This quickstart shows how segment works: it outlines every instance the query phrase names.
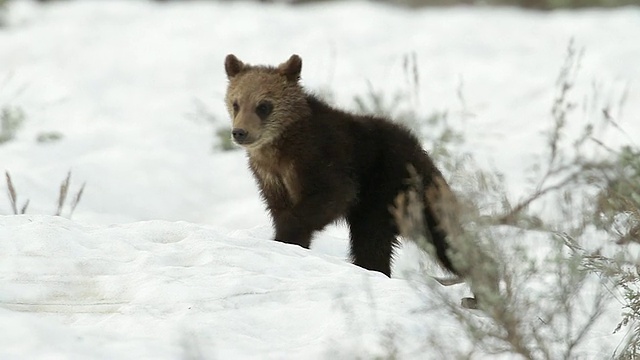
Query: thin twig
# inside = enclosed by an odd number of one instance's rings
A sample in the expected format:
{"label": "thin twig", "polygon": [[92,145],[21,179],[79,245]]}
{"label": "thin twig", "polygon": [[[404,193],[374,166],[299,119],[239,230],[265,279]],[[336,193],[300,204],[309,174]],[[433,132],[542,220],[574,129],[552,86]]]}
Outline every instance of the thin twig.
{"label": "thin twig", "polygon": [[16,216],[18,214],[17,205],[17,195],[11,179],[11,177],[8,171],[5,171],[6,180],[8,188],[8,191],[9,197],[13,212]]}
{"label": "thin twig", "polygon": [[540,189],[535,192],[526,199],[522,201],[507,213],[496,218],[496,223],[502,225],[513,225],[515,220],[520,213],[524,210],[533,202],[544,195],[548,193],[553,191],[558,190],[570,184],[580,177],[581,172],[575,172],[557,184]]}

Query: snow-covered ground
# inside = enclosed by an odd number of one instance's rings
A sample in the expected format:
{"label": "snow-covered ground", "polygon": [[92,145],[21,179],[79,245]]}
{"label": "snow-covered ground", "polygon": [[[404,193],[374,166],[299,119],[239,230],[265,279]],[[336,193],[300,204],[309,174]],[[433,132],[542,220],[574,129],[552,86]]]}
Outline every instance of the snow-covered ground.
{"label": "snow-covered ground", "polygon": [[[415,53],[419,72],[419,95],[413,104],[424,114],[447,110],[467,139],[465,146],[482,164],[489,164],[505,174],[514,199],[528,189],[527,171],[544,149],[555,82],[570,40],[585,51],[573,96],[580,105],[577,118],[596,118],[599,107],[611,105],[613,115],[634,140],[640,132],[640,8],[546,13],[484,8],[406,9],[364,2],[324,3],[296,7],[248,2],[157,2],[116,0],[55,2],[44,6],[30,1],[9,2],[8,27],[0,29],[0,104],[23,108],[27,117],[15,140],[0,146],[0,170],[10,170],[20,203],[29,198],[28,216],[0,216],[0,358],[349,358],[382,355],[391,331],[403,358],[441,358],[424,343],[433,336],[454,338],[459,329],[433,312],[418,311],[430,297],[402,279],[402,271],[415,266],[411,248],[398,258],[393,280],[346,263],[347,245],[345,230],[337,226],[319,235],[310,251],[270,241],[271,227],[241,151],[211,152],[214,129],[228,124],[222,101],[226,83],[222,61],[229,52],[250,63],[280,63],[296,52],[303,58],[303,84],[317,92],[331,91],[335,104],[354,109],[353,96],[365,94],[369,85],[390,95],[409,86],[402,59]],[[59,185],[71,169],[73,193],[85,181],[87,188],[71,220],[35,214],[53,214]],[[618,344],[619,338],[607,337],[613,329],[604,329],[592,353],[595,359]],[[59,142],[37,143],[37,135],[56,131],[64,136]],[[9,202],[0,200],[0,214],[11,214]],[[611,144],[629,140],[611,131]]]}

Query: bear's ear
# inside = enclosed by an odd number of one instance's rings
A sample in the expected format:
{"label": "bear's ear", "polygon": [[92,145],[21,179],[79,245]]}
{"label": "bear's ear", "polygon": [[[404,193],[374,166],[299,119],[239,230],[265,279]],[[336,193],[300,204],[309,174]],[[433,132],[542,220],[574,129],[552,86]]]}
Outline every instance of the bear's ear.
{"label": "bear's ear", "polygon": [[286,77],[290,81],[297,82],[300,78],[301,69],[302,65],[302,60],[299,56],[294,54],[284,63],[280,64],[278,67],[278,72]]}
{"label": "bear's ear", "polygon": [[243,70],[245,66],[245,64],[241,61],[234,55],[230,54],[226,56],[225,63],[225,70],[228,78],[231,79]]}

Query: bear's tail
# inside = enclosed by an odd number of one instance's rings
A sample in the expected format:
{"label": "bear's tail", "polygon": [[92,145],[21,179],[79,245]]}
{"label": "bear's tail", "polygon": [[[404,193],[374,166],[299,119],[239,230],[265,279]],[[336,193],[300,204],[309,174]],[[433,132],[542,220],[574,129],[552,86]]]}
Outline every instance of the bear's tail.
{"label": "bear's tail", "polygon": [[414,168],[408,167],[411,178],[409,186],[405,192],[398,195],[394,212],[401,235],[413,241],[422,249],[435,257],[442,266],[457,278],[447,278],[444,285],[453,285],[463,279],[468,283],[475,297],[463,299],[463,306],[468,307],[476,307],[491,301],[490,297],[499,295],[499,280],[497,263],[475,240],[470,238],[471,234],[465,232],[460,220],[465,211],[452,190],[439,172],[432,172],[428,174],[417,174]]}

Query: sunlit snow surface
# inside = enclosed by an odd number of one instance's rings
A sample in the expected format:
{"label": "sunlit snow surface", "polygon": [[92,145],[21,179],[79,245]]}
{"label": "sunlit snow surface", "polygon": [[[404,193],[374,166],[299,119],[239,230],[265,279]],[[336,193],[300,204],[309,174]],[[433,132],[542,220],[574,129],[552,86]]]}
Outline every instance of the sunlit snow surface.
{"label": "sunlit snow surface", "polygon": [[[514,9],[404,9],[362,2],[321,4],[295,7],[279,4],[194,2],[92,1],[61,2],[43,6],[26,0],[9,3],[8,27],[0,30],[0,106],[19,106],[27,117],[15,140],[0,146],[0,170],[10,171],[21,203],[30,198],[27,214],[53,214],[60,181],[72,170],[71,192],[87,184],[72,220],[38,215],[0,217],[0,358],[128,358],[368,358],[388,353],[390,332],[402,358],[442,358],[427,343],[434,336],[455,344],[459,327],[436,311],[428,311],[430,292],[404,281],[401,269],[416,268],[417,256],[406,249],[397,260],[393,280],[348,264],[345,229],[336,226],[317,237],[311,251],[270,241],[272,230],[241,151],[212,152],[214,129],[229,123],[222,102],[226,81],[222,65],[225,54],[233,53],[246,62],[277,64],[297,52],[303,59],[303,84],[317,93],[331,91],[334,104],[354,109],[353,97],[368,92],[368,85],[391,96],[411,81],[403,69],[403,57],[416,55],[420,88],[413,104],[424,114],[447,110],[467,138],[466,148],[480,161],[504,172],[515,199],[532,187],[526,181],[527,171],[544,150],[557,76],[571,38],[584,55],[573,95],[580,118],[595,119],[599,108],[607,106],[632,139],[640,132],[640,9],[634,8],[607,11],[553,12],[525,12]],[[597,359],[620,342],[607,327],[594,342],[593,355]],[[42,144],[35,142],[38,134],[60,131],[63,140]],[[624,135],[608,131],[609,143],[629,141]],[[9,201],[1,200],[0,214],[11,214]],[[465,289],[451,289],[454,297],[465,293]],[[583,123],[570,127],[577,132]]]}

